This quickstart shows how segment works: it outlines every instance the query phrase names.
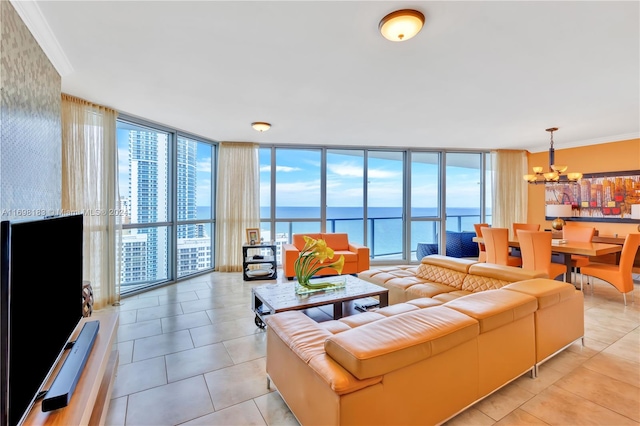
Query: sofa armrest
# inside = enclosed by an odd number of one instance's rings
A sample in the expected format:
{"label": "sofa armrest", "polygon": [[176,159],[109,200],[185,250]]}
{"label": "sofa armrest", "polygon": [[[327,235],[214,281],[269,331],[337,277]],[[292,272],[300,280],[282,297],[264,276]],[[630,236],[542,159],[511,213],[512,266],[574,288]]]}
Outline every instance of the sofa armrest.
{"label": "sofa armrest", "polygon": [[366,246],[350,242],[349,245],[349,251],[353,252],[357,254],[357,272],[361,272],[370,269],[370,249]]}
{"label": "sofa armrest", "polygon": [[298,257],[300,252],[295,245],[291,244],[282,244],[282,266],[283,272],[285,277],[290,278],[295,277],[294,262]]}
{"label": "sofa armrest", "polygon": [[578,339],[584,337],[584,304],[583,293],[571,284],[549,279],[532,279],[509,284],[503,287],[503,291],[519,292],[537,298],[538,308],[535,316],[536,328],[536,362],[541,363],[557,352]]}

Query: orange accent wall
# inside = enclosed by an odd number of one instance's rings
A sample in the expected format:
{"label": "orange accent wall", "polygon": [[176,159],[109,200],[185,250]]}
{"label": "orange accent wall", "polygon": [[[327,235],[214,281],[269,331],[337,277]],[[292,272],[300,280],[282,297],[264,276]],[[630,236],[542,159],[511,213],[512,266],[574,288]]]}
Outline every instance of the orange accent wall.
{"label": "orange accent wall", "polygon": [[[555,163],[568,166],[568,172],[590,173],[620,171],[640,170],[640,138],[622,141],[564,149],[555,149]],[[528,223],[541,223],[541,229],[551,229],[551,221],[545,221],[544,185],[528,185]],[[621,237],[631,232],[638,232],[637,224],[633,224],[609,222],[581,222],[580,224],[595,226],[600,235],[612,235],[617,233]],[[547,170],[549,164],[548,151],[537,153],[529,153],[528,158],[529,171],[534,166],[543,166]]]}

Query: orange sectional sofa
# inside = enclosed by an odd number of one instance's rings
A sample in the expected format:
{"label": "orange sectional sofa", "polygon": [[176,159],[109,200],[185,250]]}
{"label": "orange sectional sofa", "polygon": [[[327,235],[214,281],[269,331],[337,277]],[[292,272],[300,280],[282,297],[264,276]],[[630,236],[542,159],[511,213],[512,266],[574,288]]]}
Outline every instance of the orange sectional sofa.
{"label": "orange sectional sofa", "polygon": [[[545,278],[524,279],[508,284],[508,280],[492,278],[488,281],[474,277],[467,282],[485,283],[476,286],[477,291],[458,290],[437,292],[439,282],[422,278],[421,284],[433,289],[434,297],[409,298],[405,302],[336,320],[319,323],[298,311],[280,313],[267,317],[267,354],[266,367],[268,376],[300,423],[306,425],[345,424],[380,425],[440,424],[528,371],[535,377],[538,365],[584,336],[583,294],[570,284]],[[458,269],[441,266],[448,259],[438,259],[442,262],[434,268],[424,266],[446,282],[448,276],[458,276],[454,285],[463,285],[467,272],[461,281]],[[501,266],[491,274],[508,278],[509,273],[520,274],[519,268]],[[400,268],[395,273],[411,280],[409,268]],[[473,263],[464,268],[468,273]]]}
{"label": "orange sectional sofa", "polygon": [[[327,246],[334,250],[335,256],[330,262],[337,260],[340,255],[344,255],[345,261],[342,274],[356,274],[370,268],[370,253],[368,247],[350,242],[347,233],[307,233],[305,234],[292,234],[292,244],[283,244],[282,249],[282,266],[285,277],[290,280],[295,277],[294,264],[305,244],[303,236],[308,236],[314,239],[323,239],[327,244]],[[318,272],[318,275],[335,275],[338,273],[331,268],[325,268]]]}
{"label": "orange sectional sofa", "polygon": [[539,349],[556,352],[565,346],[553,341],[558,336],[573,338],[572,329],[583,323],[582,313],[570,309],[562,315],[562,320],[552,324],[542,319],[551,309],[556,317],[569,299],[583,300],[571,284],[545,279],[535,279],[511,284],[499,289],[470,294],[442,304],[432,299],[419,299],[332,321],[318,323],[298,311],[280,313],[267,317],[267,374],[300,423],[306,425],[377,425],[440,424],[530,370],[535,375]]}
{"label": "orange sectional sofa", "polygon": [[545,272],[525,270],[521,268],[480,262],[476,260],[462,259],[439,255],[430,255],[423,258],[419,265],[400,265],[376,268],[364,271],[359,274],[359,278],[389,289],[389,303],[393,304],[407,301],[415,298],[430,297],[443,302],[475,292],[491,289],[496,289],[513,282],[535,278],[549,278]]}

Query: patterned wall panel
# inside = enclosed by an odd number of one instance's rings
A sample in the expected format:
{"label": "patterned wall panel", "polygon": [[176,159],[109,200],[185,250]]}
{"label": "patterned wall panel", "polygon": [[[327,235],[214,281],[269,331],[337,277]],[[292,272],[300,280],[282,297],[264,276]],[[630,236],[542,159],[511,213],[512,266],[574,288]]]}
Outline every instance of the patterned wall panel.
{"label": "patterned wall panel", "polygon": [[41,216],[58,212],[61,206],[61,78],[9,1],[0,0],[0,84],[1,88],[0,119],[0,219],[7,219],[25,216]]}

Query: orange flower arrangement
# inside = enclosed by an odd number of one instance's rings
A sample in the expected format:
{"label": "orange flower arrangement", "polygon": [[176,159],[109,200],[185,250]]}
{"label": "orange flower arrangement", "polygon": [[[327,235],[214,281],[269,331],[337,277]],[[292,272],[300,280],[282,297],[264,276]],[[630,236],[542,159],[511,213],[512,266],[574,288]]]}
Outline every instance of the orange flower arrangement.
{"label": "orange flower arrangement", "polygon": [[294,264],[294,270],[299,284],[310,289],[319,289],[336,286],[331,283],[311,283],[310,279],[320,271],[325,268],[334,268],[340,275],[344,266],[344,256],[342,255],[335,261],[329,264],[325,264],[326,259],[333,259],[334,255],[334,250],[327,246],[326,242],[321,239],[314,239],[304,235],[305,244]]}

